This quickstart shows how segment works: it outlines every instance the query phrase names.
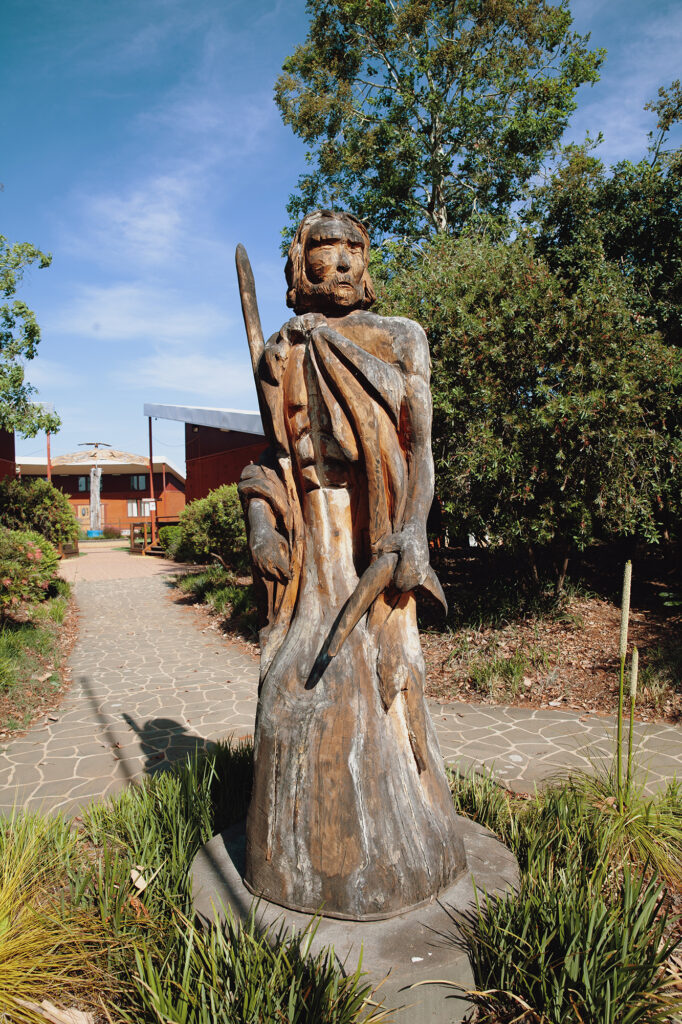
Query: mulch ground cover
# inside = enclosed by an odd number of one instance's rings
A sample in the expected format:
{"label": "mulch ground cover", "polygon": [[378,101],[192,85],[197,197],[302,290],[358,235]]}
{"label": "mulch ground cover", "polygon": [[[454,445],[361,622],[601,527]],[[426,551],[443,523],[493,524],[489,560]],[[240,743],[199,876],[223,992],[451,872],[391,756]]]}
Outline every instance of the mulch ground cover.
{"label": "mulch ground cover", "polygon": [[[678,552],[602,546],[573,564],[565,600],[557,606],[523,596],[524,584],[514,567],[488,552],[463,547],[434,550],[432,560],[449,600],[450,614],[445,622],[434,606],[420,602],[422,642],[427,665],[427,695],[437,700],[574,710],[587,713],[613,714],[618,706],[620,606],[623,566],[627,557],[633,558],[634,571],[629,631],[629,652],[635,644],[640,652],[640,672],[636,716],[641,720],[682,721],[682,609],[665,605],[665,594],[682,591]],[[176,590],[170,599],[194,606],[201,629],[221,632],[245,652],[257,658],[258,644],[253,631],[187,596],[179,597]]]}
{"label": "mulch ground cover", "polygon": [[[427,666],[427,695],[440,700],[476,703],[501,703],[531,707],[553,707],[611,714],[617,709],[619,671],[620,595],[624,553],[605,548],[596,550],[578,566],[567,600],[555,610],[518,612],[518,592],[523,584],[500,563],[482,553],[464,549],[435,552],[434,561],[451,606],[450,623],[439,623],[432,613],[426,612],[422,640]],[[641,656],[636,716],[642,720],[661,719],[675,722],[682,719],[682,618],[679,608],[666,608],[664,595],[680,588],[677,557],[668,552],[634,551],[633,581],[628,650],[637,645]]]}
{"label": "mulch ground cover", "polygon": [[25,732],[38,720],[55,712],[71,686],[71,674],[66,663],[78,636],[78,613],[75,601],[72,595],[68,601],[66,613],[62,623],[47,622],[41,623],[41,627],[53,631],[55,642],[53,650],[47,655],[31,651],[23,663],[17,682],[8,689],[0,686],[0,742]]}

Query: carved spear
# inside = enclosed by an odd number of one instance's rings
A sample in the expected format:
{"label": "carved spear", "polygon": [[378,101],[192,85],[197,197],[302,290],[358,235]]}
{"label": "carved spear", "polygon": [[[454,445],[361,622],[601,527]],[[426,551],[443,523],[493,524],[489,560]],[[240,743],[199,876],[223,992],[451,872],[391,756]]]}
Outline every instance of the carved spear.
{"label": "carved spear", "polygon": [[250,352],[254,376],[259,393],[258,376],[258,367],[264,348],[264,339],[257,302],[254,277],[251,266],[245,247],[241,243],[237,245],[235,257],[242,310]]}

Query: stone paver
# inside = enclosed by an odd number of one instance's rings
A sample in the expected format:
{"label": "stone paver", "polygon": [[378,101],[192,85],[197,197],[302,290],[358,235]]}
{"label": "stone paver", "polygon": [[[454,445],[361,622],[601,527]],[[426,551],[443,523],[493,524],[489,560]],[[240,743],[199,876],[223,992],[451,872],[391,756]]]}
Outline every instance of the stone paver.
{"label": "stone paver", "polygon": [[[171,600],[170,579],[178,566],[160,559],[129,556],[117,541],[108,545],[84,547],[82,557],[64,562],[62,573],[74,582],[80,617],[80,634],[68,665],[74,681],[70,693],[54,717],[36,725],[27,735],[11,741],[0,753],[0,812],[16,804],[42,810],[59,809],[72,815],[93,799],[109,796],[125,785],[223,737],[248,735],[253,729],[256,705],[258,661],[209,629],[202,629],[197,614]],[[588,769],[613,751],[614,719],[568,712],[430,702],[431,710],[444,758],[450,763],[492,769],[510,788],[528,790],[559,773],[576,768]],[[674,776],[682,778],[682,728],[666,724],[637,723],[636,730],[637,759],[652,791]]]}
{"label": "stone paver", "polygon": [[129,555],[117,543],[95,548],[63,565],[63,574],[74,582],[81,629],[68,665],[74,679],[72,689],[55,715],[57,721],[44,720],[26,735],[10,742],[0,755],[0,810],[8,811],[16,802],[32,809],[55,809],[74,814],[93,798],[109,795],[121,786],[228,735],[242,736],[252,732],[255,713],[258,668],[256,659],[228,644],[213,631],[202,631],[195,611],[173,603],[169,582],[178,567],[161,559]]}

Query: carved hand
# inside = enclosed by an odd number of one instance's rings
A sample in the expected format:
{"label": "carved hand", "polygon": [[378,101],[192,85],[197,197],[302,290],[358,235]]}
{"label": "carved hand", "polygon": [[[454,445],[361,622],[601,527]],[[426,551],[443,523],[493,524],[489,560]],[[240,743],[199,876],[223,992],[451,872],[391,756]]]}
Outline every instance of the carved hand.
{"label": "carved hand", "polygon": [[394,585],[401,591],[408,591],[423,583],[429,568],[430,560],[426,530],[418,524],[412,523],[405,526],[402,531],[387,536],[380,544],[380,552],[396,552],[400,555],[393,580]]}
{"label": "carved hand", "polygon": [[301,343],[308,341],[312,330],[316,327],[326,324],[326,319],[322,314],[316,313],[306,313],[301,316],[297,316],[290,319],[283,327],[280,333],[292,344]]}
{"label": "carved hand", "polygon": [[265,502],[255,499],[249,504],[249,538],[251,554],[258,570],[266,577],[283,583],[292,578],[288,542],[275,528],[272,513]]}

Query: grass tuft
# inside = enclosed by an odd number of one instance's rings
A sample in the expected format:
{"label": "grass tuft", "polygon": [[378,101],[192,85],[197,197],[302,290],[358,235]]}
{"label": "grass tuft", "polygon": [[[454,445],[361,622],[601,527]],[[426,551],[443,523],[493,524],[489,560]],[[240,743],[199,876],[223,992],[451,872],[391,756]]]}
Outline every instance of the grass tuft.
{"label": "grass tuft", "polygon": [[38,1003],[46,998],[71,1003],[75,997],[89,1004],[93,992],[103,985],[114,991],[117,987],[115,980],[108,977],[104,965],[107,940],[106,932],[92,916],[75,910],[65,914],[61,897],[67,876],[67,867],[75,855],[75,838],[66,822],[59,817],[51,819],[16,812],[8,818],[0,818],[0,994],[0,1019],[17,1024],[45,1023],[26,1003]]}

